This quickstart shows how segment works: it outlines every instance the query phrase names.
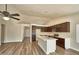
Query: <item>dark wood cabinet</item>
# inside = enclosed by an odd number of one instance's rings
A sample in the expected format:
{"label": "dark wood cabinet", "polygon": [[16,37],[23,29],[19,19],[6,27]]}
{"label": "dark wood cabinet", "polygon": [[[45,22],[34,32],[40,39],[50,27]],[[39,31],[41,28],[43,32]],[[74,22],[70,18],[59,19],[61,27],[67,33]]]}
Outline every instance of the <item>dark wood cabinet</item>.
{"label": "dark wood cabinet", "polygon": [[57,45],[65,49],[65,39],[63,38],[56,38],[59,40],[56,41],[56,45]]}
{"label": "dark wood cabinet", "polygon": [[32,26],[32,41],[36,41],[36,27],[34,26]]}
{"label": "dark wood cabinet", "polygon": [[47,32],[52,32],[52,27],[47,27]]}
{"label": "dark wood cabinet", "polygon": [[56,25],[55,25],[53,26],[52,27],[52,32],[56,32]]}
{"label": "dark wood cabinet", "polygon": [[60,24],[56,25],[56,32],[70,32],[70,23],[68,22],[67,22]]}
{"label": "dark wood cabinet", "polygon": [[52,27],[42,27],[41,30],[41,32],[52,32]]}
{"label": "dark wood cabinet", "polygon": [[70,22],[66,22],[64,23],[58,24],[53,26],[47,27],[43,27],[41,28],[41,32],[70,32]]}
{"label": "dark wood cabinet", "polygon": [[41,32],[46,32],[46,28],[45,27],[41,27]]}

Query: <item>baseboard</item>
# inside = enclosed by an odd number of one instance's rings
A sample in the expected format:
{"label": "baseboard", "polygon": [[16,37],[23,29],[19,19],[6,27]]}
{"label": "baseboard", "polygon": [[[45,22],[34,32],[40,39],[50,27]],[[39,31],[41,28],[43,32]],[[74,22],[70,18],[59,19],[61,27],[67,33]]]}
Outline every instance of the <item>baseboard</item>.
{"label": "baseboard", "polygon": [[69,48],[72,49],[76,51],[79,51],[79,49],[78,49],[71,47]]}
{"label": "baseboard", "polygon": [[22,40],[16,40],[12,41],[5,41],[4,43],[16,42],[22,42]]}

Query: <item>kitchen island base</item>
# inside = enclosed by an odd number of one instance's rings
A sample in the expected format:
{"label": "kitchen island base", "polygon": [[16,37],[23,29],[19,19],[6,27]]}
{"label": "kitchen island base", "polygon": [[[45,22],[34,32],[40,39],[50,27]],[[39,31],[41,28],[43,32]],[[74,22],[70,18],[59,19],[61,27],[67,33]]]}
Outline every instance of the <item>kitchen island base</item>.
{"label": "kitchen island base", "polygon": [[41,48],[46,54],[51,54],[49,53],[55,52],[56,48],[56,40],[58,39],[52,38],[47,38],[49,39],[43,38],[38,38],[38,44]]}

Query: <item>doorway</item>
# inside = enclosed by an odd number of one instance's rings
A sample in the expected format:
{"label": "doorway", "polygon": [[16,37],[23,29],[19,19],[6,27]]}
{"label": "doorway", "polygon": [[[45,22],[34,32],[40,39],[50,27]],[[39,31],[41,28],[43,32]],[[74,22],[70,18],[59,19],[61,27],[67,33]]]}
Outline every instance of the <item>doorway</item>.
{"label": "doorway", "polygon": [[5,24],[1,24],[1,44],[3,44],[5,39]]}
{"label": "doorway", "polygon": [[30,42],[30,27],[24,26],[24,33],[23,38],[24,36],[24,40],[29,39]]}
{"label": "doorway", "polygon": [[32,26],[32,41],[36,41],[36,27],[34,26]]}
{"label": "doorway", "polygon": [[[37,30],[42,28],[40,27],[42,26],[38,26],[32,25],[32,41],[37,41],[36,37],[37,35]],[[39,31],[38,30],[38,32],[39,32]]]}

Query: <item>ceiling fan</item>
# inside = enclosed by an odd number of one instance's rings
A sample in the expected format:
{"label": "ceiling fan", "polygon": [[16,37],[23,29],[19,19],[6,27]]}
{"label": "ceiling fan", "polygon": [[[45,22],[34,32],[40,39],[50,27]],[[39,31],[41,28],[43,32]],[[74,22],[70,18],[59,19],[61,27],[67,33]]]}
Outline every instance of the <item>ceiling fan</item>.
{"label": "ceiling fan", "polygon": [[11,18],[17,20],[21,20],[13,16],[21,16],[17,13],[13,14],[9,14],[11,13],[7,11],[7,4],[5,4],[5,11],[0,11],[0,13],[4,16],[2,17],[6,20],[9,20]]}

